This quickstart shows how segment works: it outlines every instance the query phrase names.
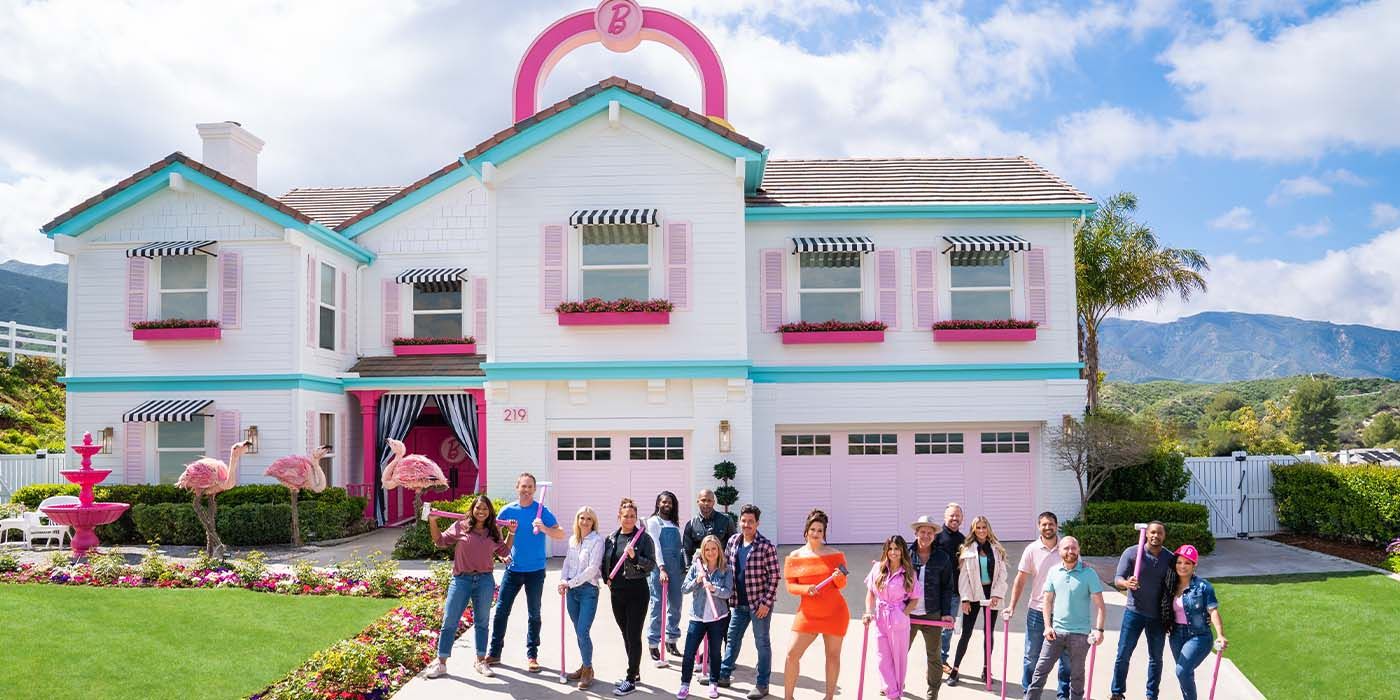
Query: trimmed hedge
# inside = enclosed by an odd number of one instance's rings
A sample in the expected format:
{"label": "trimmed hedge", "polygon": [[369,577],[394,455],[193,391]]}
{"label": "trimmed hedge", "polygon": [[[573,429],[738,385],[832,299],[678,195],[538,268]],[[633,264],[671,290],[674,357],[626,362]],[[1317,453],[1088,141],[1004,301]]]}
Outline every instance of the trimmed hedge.
{"label": "trimmed hedge", "polygon": [[1091,502],[1087,504],[1082,522],[1098,525],[1134,524],[1154,521],[1197,524],[1204,526],[1209,526],[1209,511],[1207,505],[1169,501],[1115,501],[1113,502]]}
{"label": "trimmed hedge", "polygon": [[[220,537],[226,544],[234,546],[252,546],[289,543],[291,539],[291,509],[288,503],[244,503],[230,507],[220,506],[216,515]],[[178,545],[203,545],[205,534],[190,503],[162,503],[157,504],[138,504],[132,508],[132,516],[141,541]],[[363,519],[364,499],[356,497],[337,502],[299,502],[300,527],[306,541],[337,539],[357,532]]]}
{"label": "trimmed hedge", "polygon": [[[1071,521],[1063,524],[1062,529],[1065,536],[1073,536],[1079,540],[1082,556],[1119,556],[1125,549],[1138,543],[1139,534],[1133,523],[1117,524],[1091,524]],[[1207,524],[1166,522],[1167,534],[1166,547],[1173,550],[1182,544],[1193,544],[1201,554],[1207,555],[1213,552],[1216,542]]]}
{"label": "trimmed hedge", "polygon": [[[453,555],[453,550],[439,548],[430,540],[428,524],[420,519],[415,519],[412,526],[407,527],[396,543],[392,556],[396,559],[450,559]],[[432,501],[433,509],[458,513],[467,513],[475,495],[470,495],[451,501]],[[497,513],[510,502],[493,498],[492,502]],[[572,514],[566,523],[563,517],[556,514],[561,525],[569,532],[572,527]]]}
{"label": "trimmed hedge", "polygon": [[1274,479],[1273,490],[1280,524],[1295,532],[1383,546],[1400,534],[1400,469],[1391,467],[1297,464],[1293,465],[1273,465],[1271,469]]}
{"label": "trimmed hedge", "polygon": [[1092,499],[1097,502],[1126,501],[1180,501],[1185,498],[1190,477],[1185,465],[1185,457],[1181,452],[1168,451],[1158,448],[1144,463],[1118,469],[1110,473]]}

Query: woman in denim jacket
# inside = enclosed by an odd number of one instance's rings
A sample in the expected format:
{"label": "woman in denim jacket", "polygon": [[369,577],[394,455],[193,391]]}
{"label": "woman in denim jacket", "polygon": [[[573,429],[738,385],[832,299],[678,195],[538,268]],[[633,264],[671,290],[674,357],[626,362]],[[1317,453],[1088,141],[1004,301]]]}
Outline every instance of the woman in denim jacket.
{"label": "woman in denim jacket", "polygon": [[1207,580],[1194,576],[1199,554],[1194,546],[1186,544],[1176,550],[1175,571],[1168,576],[1162,589],[1161,615],[1164,625],[1169,632],[1169,642],[1176,665],[1176,676],[1185,700],[1196,700],[1195,670],[1205,659],[1212,648],[1211,625],[1215,630],[1214,647],[1217,653],[1225,649],[1227,641],[1224,635],[1216,597],[1213,587]]}

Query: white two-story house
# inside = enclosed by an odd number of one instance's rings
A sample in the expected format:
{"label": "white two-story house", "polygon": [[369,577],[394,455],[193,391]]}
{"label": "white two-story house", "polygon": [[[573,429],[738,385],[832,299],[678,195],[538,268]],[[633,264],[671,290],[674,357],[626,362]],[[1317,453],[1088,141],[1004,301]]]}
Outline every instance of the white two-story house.
{"label": "white two-story house", "polygon": [[[608,519],[623,495],[648,506],[661,489],[676,492],[687,516],[697,490],[716,487],[714,464],[736,462],[739,499],[764,508],[763,528],[783,543],[801,541],[801,520],[812,507],[829,511],[833,542],[876,542],[956,500],[972,515],[986,514],[1003,539],[1032,538],[1037,511],[1076,511],[1074,477],[1054,466],[1043,446],[1046,429],[1082,412],[1086,395],[1076,351],[1072,226],[1095,206],[1089,197],[1025,158],[954,158],[778,160],[752,138],[624,80],[612,77],[499,132],[406,188],[299,188],[275,198],[257,190],[258,139],[235,123],[202,124],[203,160],[172,154],[63,214],[42,229],[69,260],[71,351],[67,381],[69,437],[101,432],[106,449],[94,461],[125,482],[171,481],[189,459],[256,436],[257,452],[242,459],[241,482],[257,482],[272,459],[327,443],[330,482],[371,499],[371,513],[386,523],[406,519],[410,495],[378,488],[387,436],[442,463],[454,486],[443,498],[482,489],[505,497],[522,470],[552,484],[547,500],[563,518],[589,503]],[[572,313],[559,304],[593,297],[667,300],[670,312]],[[933,330],[940,321],[1035,321],[1009,331]],[[879,322],[864,331],[804,332],[788,323]],[[150,321],[205,320],[202,328],[147,329]],[[456,345],[407,345],[411,338],[456,338]]]}

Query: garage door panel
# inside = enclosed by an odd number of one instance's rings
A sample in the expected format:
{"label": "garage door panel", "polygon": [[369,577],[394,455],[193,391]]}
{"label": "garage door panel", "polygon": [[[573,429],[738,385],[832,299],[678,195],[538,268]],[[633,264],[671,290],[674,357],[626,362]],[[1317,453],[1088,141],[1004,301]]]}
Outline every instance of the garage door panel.
{"label": "garage door panel", "polygon": [[830,541],[843,544],[881,542],[890,535],[900,531],[900,511],[889,507],[892,500],[899,499],[899,462],[895,459],[851,458],[847,464],[844,506],[839,514],[832,514],[833,521]]}
{"label": "garage door panel", "polygon": [[779,544],[801,544],[805,540],[803,525],[807,515],[815,507],[830,513],[832,509],[832,466],[828,461],[797,458],[790,461],[780,461],[778,480],[781,496],[779,500]]}
{"label": "garage door panel", "polygon": [[966,504],[967,500],[966,475],[968,467],[965,459],[953,457],[939,458],[920,457],[913,465],[914,487],[913,517],[926,514],[941,522],[943,511],[947,504],[953,502]]}
{"label": "garage door panel", "polygon": [[635,462],[629,465],[627,477],[629,486],[628,492],[637,503],[639,514],[642,518],[648,517],[654,510],[656,496],[662,491],[670,491],[676,495],[679,508],[679,522],[684,523],[693,516],[694,508],[693,494],[688,493],[684,463],[678,462],[655,463]]}
{"label": "garage door panel", "polygon": [[[547,494],[547,505],[553,510],[561,525],[571,534],[573,516],[581,506],[587,505],[593,508],[598,515],[600,531],[608,531],[616,526],[615,512],[619,496],[616,487],[622,468],[609,462],[558,462],[554,467],[555,481],[552,493]],[[552,555],[561,556],[567,551],[567,540],[551,540]]]}
{"label": "garage door panel", "polygon": [[1032,492],[1032,462],[1029,455],[1013,458],[1007,457],[987,458],[981,466],[982,485],[981,494],[981,514],[986,515],[1000,538],[1010,540],[1032,539],[1036,536]]}

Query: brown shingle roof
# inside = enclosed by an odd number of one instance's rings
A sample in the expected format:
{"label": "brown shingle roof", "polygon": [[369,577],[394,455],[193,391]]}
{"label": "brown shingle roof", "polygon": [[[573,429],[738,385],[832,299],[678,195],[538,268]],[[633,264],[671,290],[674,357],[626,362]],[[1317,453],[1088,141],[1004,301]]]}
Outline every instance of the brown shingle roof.
{"label": "brown shingle roof", "polygon": [[416,377],[439,376],[485,376],[480,364],[486,356],[479,355],[425,355],[361,357],[349,371],[359,373],[360,377]]}
{"label": "brown shingle roof", "polygon": [[309,223],[312,219],[305,214],[272,197],[245,185],[224,174],[186,156],[182,153],[177,151],[131,175],[94,196],[80,203],[41,227],[41,231],[49,231],[94,206],[173,163],[180,163],[281,212],[303,223]]}
{"label": "brown shingle roof", "polygon": [[747,206],[793,206],[883,204],[1090,204],[1093,199],[1025,157],[989,157],[985,158],[944,158],[769,160],[758,192],[745,198]]}
{"label": "brown shingle roof", "polygon": [[402,190],[404,186],[388,186],[386,187],[353,187],[295,188],[279,196],[278,200],[304,213],[327,227],[334,228],[342,222]]}

